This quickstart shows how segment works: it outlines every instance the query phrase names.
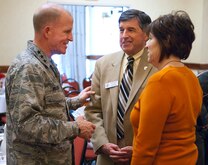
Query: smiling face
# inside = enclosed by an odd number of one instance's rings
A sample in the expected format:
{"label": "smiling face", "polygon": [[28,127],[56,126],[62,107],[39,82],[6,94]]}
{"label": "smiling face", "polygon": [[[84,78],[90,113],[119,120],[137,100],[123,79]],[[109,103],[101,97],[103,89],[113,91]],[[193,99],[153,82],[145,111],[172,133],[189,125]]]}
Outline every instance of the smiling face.
{"label": "smiling face", "polygon": [[133,55],[137,53],[143,49],[145,45],[145,43],[148,38],[145,32],[143,32],[138,23],[137,19],[134,18],[127,21],[124,21],[120,22],[119,26],[120,32],[120,46],[124,52],[128,54],[129,55]]}
{"label": "smiling face", "polygon": [[69,41],[73,41],[72,31],[73,25],[73,20],[72,16],[65,12],[64,12],[58,20],[54,22],[50,28],[50,32],[48,36],[49,45],[51,53],[52,54],[64,54],[66,53],[67,45]]}
{"label": "smiling face", "polygon": [[146,47],[148,50],[148,62],[152,64],[154,66],[158,68],[160,62],[159,61],[161,53],[161,49],[158,41],[155,36],[151,33],[150,32],[149,39],[146,43]]}

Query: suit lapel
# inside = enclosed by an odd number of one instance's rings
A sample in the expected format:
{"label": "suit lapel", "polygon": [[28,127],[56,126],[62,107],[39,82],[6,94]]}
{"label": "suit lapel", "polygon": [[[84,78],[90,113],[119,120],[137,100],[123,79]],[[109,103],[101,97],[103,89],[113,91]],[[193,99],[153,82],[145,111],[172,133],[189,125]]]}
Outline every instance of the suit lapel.
{"label": "suit lapel", "polygon": [[111,115],[116,116],[117,116],[117,110],[118,98],[119,86],[120,72],[122,60],[124,56],[124,53],[121,51],[116,54],[112,60],[109,70],[110,73],[107,75],[109,75],[108,82],[118,81],[118,86],[111,88],[110,87],[110,92],[111,102],[113,109],[113,113],[116,113]]}
{"label": "suit lapel", "polygon": [[[121,51],[114,55],[110,62],[109,68],[106,70],[108,77],[105,83],[109,83],[114,81],[118,81],[118,86],[109,89],[110,91],[110,97],[112,101],[111,102],[113,109],[113,113],[116,113],[117,116],[118,93],[119,91],[119,86],[120,72],[122,60],[124,57],[124,53]],[[130,93],[128,103],[127,101],[126,111],[127,111],[138,91],[139,91],[151,70],[152,69],[152,65],[147,62],[147,52],[145,49],[143,54],[142,54],[140,62],[138,67],[136,71],[135,72],[136,76],[134,76],[133,80],[132,89]]]}

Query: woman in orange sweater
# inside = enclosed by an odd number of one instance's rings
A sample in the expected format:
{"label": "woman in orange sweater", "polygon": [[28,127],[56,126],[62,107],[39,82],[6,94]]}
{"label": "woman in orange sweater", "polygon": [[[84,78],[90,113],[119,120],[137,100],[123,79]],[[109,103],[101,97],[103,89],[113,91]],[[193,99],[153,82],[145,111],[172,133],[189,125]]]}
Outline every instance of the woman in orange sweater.
{"label": "woman in orange sweater", "polygon": [[192,47],[192,43],[195,39],[194,26],[187,13],[183,11],[177,11],[177,12],[160,17],[151,23],[149,29],[149,39],[146,44],[148,51],[148,61],[160,70],[152,76],[148,81],[147,84],[133,110],[130,117],[134,132],[133,151],[131,165],[195,165],[197,158],[197,148],[195,144],[195,127],[197,117],[201,109],[202,99],[202,91],[198,80],[191,70],[186,67],[181,61],[187,59],[190,53]]}

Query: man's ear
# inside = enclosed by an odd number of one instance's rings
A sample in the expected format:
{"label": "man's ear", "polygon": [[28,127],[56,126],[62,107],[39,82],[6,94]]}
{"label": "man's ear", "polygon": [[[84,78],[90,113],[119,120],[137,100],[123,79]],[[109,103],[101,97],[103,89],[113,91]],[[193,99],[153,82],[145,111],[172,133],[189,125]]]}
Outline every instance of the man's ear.
{"label": "man's ear", "polygon": [[143,34],[145,35],[144,38],[146,42],[148,41],[149,37],[147,33]]}
{"label": "man's ear", "polygon": [[51,34],[51,27],[50,26],[46,26],[43,30],[44,37],[49,38],[49,37]]}

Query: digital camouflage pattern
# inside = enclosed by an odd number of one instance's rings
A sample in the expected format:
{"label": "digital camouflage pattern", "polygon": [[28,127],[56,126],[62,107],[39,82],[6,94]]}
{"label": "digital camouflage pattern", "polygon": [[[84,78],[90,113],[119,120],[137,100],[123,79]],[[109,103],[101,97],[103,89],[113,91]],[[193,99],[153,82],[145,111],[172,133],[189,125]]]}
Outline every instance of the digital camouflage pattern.
{"label": "digital camouflage pattern", "polygon": [[75,109],[81,106],[78,97],[71,99],[69,98],[66,100],[60,83],[59,74],[56,67],[51,59],[50,59],[38,48],[34,45],[32,41],[28,41],[27,49],[23,52],[19,54],[10,67],[7,73],[6,82],[6,92],[7,114],[7,130],[6,134],[7,138],[7,165],[70,165],[72,161],[71,146],[71,140],[78,135],[78,126],[76,122],[69,122],[67,112],[68,109]]}

